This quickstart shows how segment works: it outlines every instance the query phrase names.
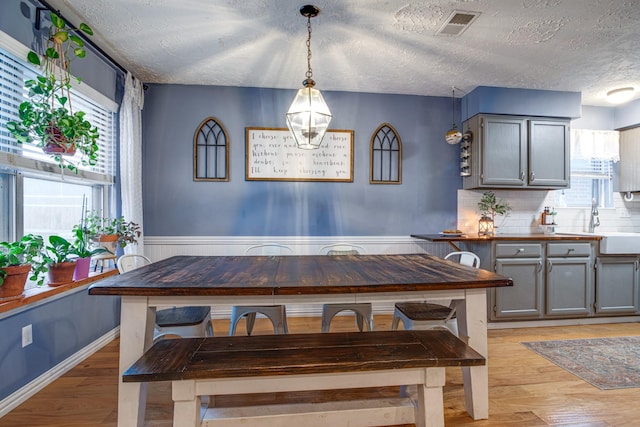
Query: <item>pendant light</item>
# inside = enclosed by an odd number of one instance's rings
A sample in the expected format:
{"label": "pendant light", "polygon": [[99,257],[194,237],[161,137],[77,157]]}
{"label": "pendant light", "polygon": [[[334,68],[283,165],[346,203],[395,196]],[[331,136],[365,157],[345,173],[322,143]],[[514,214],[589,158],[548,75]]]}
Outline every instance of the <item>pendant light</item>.
{"label": "pendant light", "polygon": [[311,18],[317,16],[320,11],[316,6],[310,5],[305,5],[300,9],[300,13],[307,18],[307,22],[308,36],[306,44],[307,48],[307,61],[308,69],[306,73],[306,78],[303,82],[303,88],[299,89],[286,115],[286,119],[287,125],[297,144],[298,148],[305,149],[318,149],[327,130],[332,117],[331,113],[320,91],[314,88],[316,82],[312,79],[311,58]]}
{"label": "pendant light", "polygon": [[454,145],[460,143],[463,138],[463,134],[457,127],[455,123],[455,87],[452,87],[452,120],[453,124],[451,129],[447,131],[445,135],[445,139],[448,144]]}

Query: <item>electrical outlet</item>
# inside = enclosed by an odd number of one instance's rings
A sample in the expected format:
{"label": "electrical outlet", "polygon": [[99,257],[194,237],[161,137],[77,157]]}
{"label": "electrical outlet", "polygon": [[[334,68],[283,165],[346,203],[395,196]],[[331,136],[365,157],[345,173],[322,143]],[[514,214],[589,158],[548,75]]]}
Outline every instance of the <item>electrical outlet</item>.
{"label": "electrical outlet", "polygon": [[31,344],[32,344],[33,340],[32,329],[32,325],[30,324],[22,328],[22,346],[23,348]]}

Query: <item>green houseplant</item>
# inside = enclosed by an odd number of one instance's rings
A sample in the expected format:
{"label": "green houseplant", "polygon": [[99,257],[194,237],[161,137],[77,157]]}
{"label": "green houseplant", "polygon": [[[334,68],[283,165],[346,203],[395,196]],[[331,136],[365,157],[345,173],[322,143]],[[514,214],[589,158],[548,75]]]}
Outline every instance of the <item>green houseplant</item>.
{"label": "green houseplant", "polygon": [[131,221],[126,221],[124,217],[105,217],[96,211],[90,211],[86,218],[86,229],[89,236],[96,242],[113,242],[111,247],[107,246],[108,251],[114,253],[118,246],[123,248],[128,244],[137,244],[137,239],[141,236],[140,225]]}
{"label": "green houseplant", "polygon": [[501,199],[498,199],[493,191],[488,191],[483,193],[482,199],[478,202],[478,206],[481,216],[479,223],[479,235],[493,235],[495,228],[494,220],[496,215],[507,215],[511,208],[509,204]]}
{"label": "green houseplant", "polygon": [[73,280],[73,276],[75,269],[78,249],[73,244],[63,237],[55,235],[51,235],[42,253],[43,261],[47,263],[48,271],[49,286],[56,286],[71,282]]}
{"label": "green houseplant", "polygon": [[0,300],[11,299],[18,297],[22,294],[29,272],[32,272],[30,279],[38,282],[38,286],[42,284],[43,280],[42,274],[46,271],[46,266],[42,260],[41,255],[44,245],[43,237],[36,235],[29,234],[24,236],[19,240],[12,242],[0,242]]}
{"label": "green houseplant", "polygon": [[[29,62],[42,68],[43,75],[25,81],[25,86],[29,91],[29,100],[21,103],[18,113],[19,120],[7,122],[6,128],[20,144],[34,142],[46,153],[51,155],[61,168],[67,168],[77,173],[77,166],[62,156],[73,156],[77,150],[82,154],[81,163],[85,165],[96,165],[98,157],[98,129],[87,120],[83,111],[73,111],[71,95],[71,76],[69,66],[74,59],[85,57],[84,41],[78,36],[71,33],[64,20],[52,12],[50,15],[52,24],[49,29],[45,52],[41,56],[31,50],[26,57]],[[92,29],[85,24],[80,24],[79,30],[89,35],[93,34]]]}
{"label": "green houseplant", "polygon": [[75,238],[73,243],[74,249],[74,253],[77,255],[76,266],[73,277],[74,282],[88,277],[90,268],[91,258],[93,256],[108,251],[103,247],[92,247],[92,242],[84,220],[83,222],[74,226],[72,230]]}
{"label": "green houseplant", "polygon": [[492,220],[495,220],[495,215],[504,215],[511,211],[511,208],[509,204],[501,199],[498,199],[493,191],[484,192],[480,202],[478,202],[478,207],[482,216],[488,217]]}

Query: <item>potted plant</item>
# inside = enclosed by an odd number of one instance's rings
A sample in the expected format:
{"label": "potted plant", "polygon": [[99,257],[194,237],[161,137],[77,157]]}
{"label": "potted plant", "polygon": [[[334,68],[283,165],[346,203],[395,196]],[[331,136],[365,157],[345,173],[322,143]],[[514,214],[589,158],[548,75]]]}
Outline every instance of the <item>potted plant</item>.
{"label": "potted plant", "polygon": [[20,297],[23,291],[30,271],[33,272],[30,279],[36,281],[41,285],[43,281],[42,273],[46,272],[46,268],[41,259],[41,252],[44,246],[43,237],[36,235],[29,234],[22,237],[20,240],[12,242],[0,242],[0,301]]}
{"label": "potted plant", "polygon": [[495,225],[494,223],[496,215],[506,215],[511,209],[510,205],[501,199],[498,199],[492,191],[483,192],[483,195],[478,205],[481,215],[479,223],[479,234],[484,235],[490,235],[494,233]]}
{"label": "potted plant", "polygon": [[[29,91],[29,100],[21,103],[18,114],[19,120],[7,122],[6,128],[20,144],[34,142],[46,153],[51,155],[61,168],[67,168],[77,173],[77,166],[67,160],[62,156],[73,156],[77,150],[82,154],[81,163],[85,165],[96,165],[98,157],[98,129],[85,119],[84,111],[73,111],[71,95],[71,76],[69,66],[74,59],[85,57],[84,41],[68,29],[64,20],[52,12],[50,15],[52,24],[49,29],[45,52],[41,56],[33,51],[28,52],[27,59],[30,63],[42,67],[43,75],[25,81],[25,86]],[[79,30],[89,35],[93,34],[92,29],[85,24],[80,24]]]}
{"label": "potted plant", "polygon": [[123,248],[128,244],[137,244],[137,239],[141,236],[140,225],[131,221],[126,221],[123,216],[114,218],[112,217],[103,217],[98,211],[92,211],[87,215],[86,222],[87,234],[97,243],[105,247],[110,252],[115,254],[118,246]]}
{"label": "potted plant", "polygon": [[74,245],[63,237],[55,235],[51,235],[48,240],[49,244],[44,247],[43,254],[43,260],[48,264],[48,272],[49,286],[58,286],[72,281],[76,263],[77,251]]}
{"label": "potted plant", "polygon": [[98,254],[103,253],[108,251],[103,247],[91,247],[92,242],[86,227],[80,224],[74,226],[73,231],[75,237],[72,250],[75,255],[77,255],[76,264],[72,280],[77,281],[88,277],[91,263],[91,257]]}

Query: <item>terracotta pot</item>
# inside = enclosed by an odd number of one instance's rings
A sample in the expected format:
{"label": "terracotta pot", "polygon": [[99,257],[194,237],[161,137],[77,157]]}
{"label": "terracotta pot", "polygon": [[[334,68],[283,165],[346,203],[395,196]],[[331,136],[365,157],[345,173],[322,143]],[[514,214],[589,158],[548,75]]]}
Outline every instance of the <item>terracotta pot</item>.
{"label": "terracotta pot", "polygon": [[0,285],[0,301],[4,301],[21,298],[31,267],[31,263],[26,265],[12,266],[2,268],[7,274],[2,285]]}
{"label": "terracotta pot", "polygon": [[51,264],[47,267],[49,268],[48,273],[48,286],[57,286],[72,282],[75,269],[76,263],[75,261],[66,261],[61,263]]}
{"label": "terracotta pot", "polygon": [[76,144],[67,140],[67,139],[57,127],[53,126],[49,126],[46,130],[45,142],[43,150],[46,154],[55,154],[73,156],[76,151]]}
{"label": "terracotta pot", "polygon": [[91,257],[86,257],[84,258],[79,258],[76,260],[76,264],[73,276],[73,281],[78,281],[87,278],[89,274],[91,263]]}

